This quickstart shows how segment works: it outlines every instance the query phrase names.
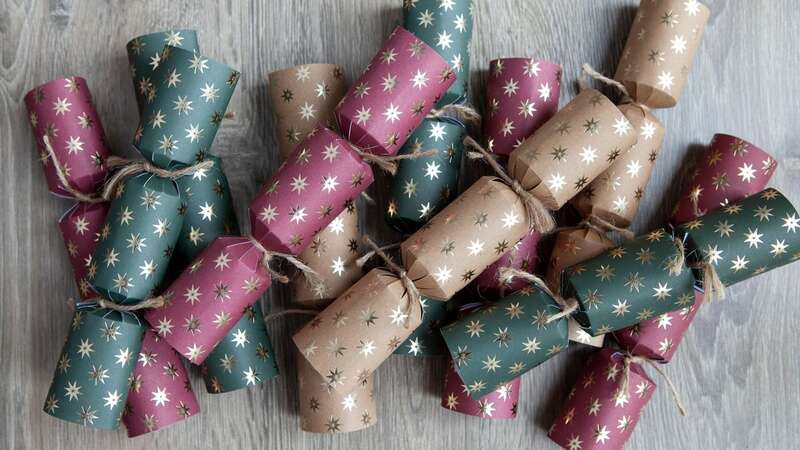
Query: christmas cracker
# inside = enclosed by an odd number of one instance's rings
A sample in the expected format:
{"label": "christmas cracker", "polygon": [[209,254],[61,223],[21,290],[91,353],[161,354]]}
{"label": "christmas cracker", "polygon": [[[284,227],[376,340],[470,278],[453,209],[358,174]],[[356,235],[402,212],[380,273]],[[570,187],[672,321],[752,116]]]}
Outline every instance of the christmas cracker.
{"label": "christmas cracker", "polygon": [[710,9],[696,0],[658,0],[656,1],[641,1],[617,69],[614,79],[624,84],[630,96],[636,102],[654,108],[667,108],[675,106],[685,85],[705,28],[710,16]]}
{"label": "christmas cracker", "polygon": [[484,419],[516,419],[521,385],[520,379],[516,378],[509,382],[501,385],[478,400],[473,399],[468,393],[469,388],[461,379],[455,369],[451,359],[448,364],[442,396],[441,406],[451,411]]}
{"label": "christmas cracker", "polygon": [[523,279],[502,277],[500,270],[507,267],[533,273],[538,259],[537,246],[541,236],[538,232],[532,230],[498,260],[485,269],[475,280],[474,284],[479,293],[494,296],[499,296],[503,293],[510,293],[522,288],[528,283]]}
{"label": "christmas cracker", "polygon": [[45,412],[59,419],[79,424],[89,428],[114,429],[118,427],[128,396],[129,380],[134,370],[145,327],[136,315],[97,308],[90,304],[82,304],[76,308],[65,344],[61,352],[44,407]]}

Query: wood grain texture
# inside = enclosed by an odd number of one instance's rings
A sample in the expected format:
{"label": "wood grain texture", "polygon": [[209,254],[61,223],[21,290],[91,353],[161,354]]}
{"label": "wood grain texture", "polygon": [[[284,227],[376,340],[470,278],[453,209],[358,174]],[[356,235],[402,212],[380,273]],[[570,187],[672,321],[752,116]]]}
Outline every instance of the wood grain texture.
{"label": "wood grain texture", "polygon": [[[343,64],[351,81],[401,18],[400,0],[360,0],[202,1],[0,0],[0,235],[0,448],[116,448],[263,448],[400,449],[555,448],[545,433],[588,350],[574,348],[524,377],[519,419],[492,423],[450,413],[437,406],[444,365],[441,361],[394,357],[378,371],[379,424],[366,431],[347,435],[314,435],[300,431],[289,335],[303,320],[292,317],[269,326],[284,375],[257,388],[219,396],[207,395],[196,373],[193,378],[203,414],[162,432],[131,440],[123,432],[91,431],[42,414],[41,408],[70,317],[66,299],[76,293],[56,221],[69,204],[48,194],[26,119],[23,96],[32,87],[53,78],[76,74],[87,78],[114,151],[132,156],[129,146],[137,119],[124,45],[132,36],[174,27],[196,27],[204,53],[242,70],[241,84],[230,105],[239,117],[221,128],[214,150],[223,157],[241,219],[256,188],[278,167],[278,154],[264,76],[270,71],[299,63],[332,62]],[[627,449],[797,449],[800,408],[800,351],[795,345],[800,264],[770,272],[733,288],[729,300],[703,309],[673,363],[666,368],[689,403],[691,417],[679,417],[664,386],[657,391]],[[795,28],[800,18],[795,0],[707,0],[713,13],[687,87],[677,108],[656,112],[669,131],[634,230],[641,231],[664,221],[678,194],[684,163],[718,131],[741,136],[774,153],[781,165],[772,184],[800,202],[800,163],[797,100],[800,96]],[[488,60],[501,56],[537,55],[563,64],[566,81],[573,81],[583,61],[606,73],[613,73],[637,4],[631,0],[476,0],[473,48],[473,101],[480,106]],[[382,215],[371,209],[364,217],[368,231],[385,243],[397,239],[382,222]],[[368,192],[382,205],[387,196],[387,178],[381,178]],[[283,307],[289,303],[286,289],[273,289],[266,301]],[[571,82],[562,91],[562,106],[575,92]],[[482,169],[469,167],[469,182]]]}

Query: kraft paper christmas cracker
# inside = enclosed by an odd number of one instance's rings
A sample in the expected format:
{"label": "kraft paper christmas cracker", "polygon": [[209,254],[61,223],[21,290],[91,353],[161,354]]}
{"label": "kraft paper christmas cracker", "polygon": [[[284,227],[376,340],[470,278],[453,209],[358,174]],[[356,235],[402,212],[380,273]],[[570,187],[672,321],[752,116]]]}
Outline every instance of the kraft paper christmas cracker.
{"label": "kraft paper christmas cracker", "polygon": [[96,274],[96,265],[92,257],[97,241],[101,235],[109,208],[109,203],[85,203],[79,202],[67,211],[60,219],[58,224],[68,253],[73,272],[82,299],[90,299],[95,295],[91,287],[91,281]]}
{"label": "kraft paper christmas cracker", "polygon": [[626,228],[632,223],[644,193],[665,135],[665,129],[658,119],[647,110],[634,104],[627,104],[619,107],[630,123],[630,131],[638,136],[637,142],[626,152],[616,159],[610,167],[577,195],[570,202],[583,217],[594,215],[618,227]]}
{"label": "kraft paper christmas cracker", "polygon": [[474,283],[480,294],[485,293],[496,297],[502,293],[510,293],[522,288],[528,283],[524,280],[518,277],[510,279],[501,276],[500,270],[507,267],[528,272],[534,272],[538,260],[537,247],[541,235],[535,231],[531,231],[517,243],[497,261],[492,264],[477,277]]}
{"label": "kraft paper christmas cracker", "polygon": [[130,438],[162,429],[197,414],[200,410],[181,357],[153,331],[148,329],[144,334],[138,358],[135,362],[135,367],[130,379],[130,387],[123,417],[123,421]]}
{"label": "kraft paper christmas cracker", "polygon": [[403,15],[405,28],[427,44],[443,57],[452,68],[455,74],[455,81],[441,97],[438,106],[460,103],[466,100],[469,84],[470,62],[470,45],[473,28],[473,9],[472,0],[458,0],[442,3],[437,0],[419,0],[415,1],[404,1]]}
{"label": "kraft paper christmas cracker", "polygon": [[352,146],[331,130],[324,128],[315,132],[299,144],[274,176],[266,183],[257,197],[251,202],[249,210],[253,235],[268,249],[296,255],[312,244],[314,236],[338,216],[373,180],[372,168],[363,160]]}
{"label": "kraft paper christmas cracker", "polygon": [[203,159],[210,149],[240,76],[239,72],[221,63],[212,60],[192,51],[167,45],[161,55],[158,68],[153,72],[154,88],[154,99],[144,105],[133,144],[145,158],[161,168],[168,168],[192,164]]}
{"label": "kraft paper christmas cracker", "polygon": [[69,77],[50,81],[35,88],[26,94],[25,99],[30,124],[32,128],[50,192],[59,196],[72,197],[70,190],[61,185],[45,141],[45,137],[52,148],[54,156],[63,168],[70,188],[84,194],[90,194],[96,192],[106,178],[107,172],[104,161],[110,154],[101,122],[96,111],[85,79],[78,77]]}
{"label": "kraft paper christmas cracker", "polygon": [[214,165],[209,169],[199,169],[190,176],[185,176],[176,180],[177,185],[182,201],[179,212],[183,217],[183,222],[180,234],[174,250],[170,266],[176,273],[182,271],[208,244],[220,235],[239,235],[239,229],[227,178],[223,170],[221,159],[209,154],[206,159],[213,161]]}
{"label": "kraft paper christmas cracker", "polygon": [[[556,236],[554,245],[550,257],[545,279],[548,286],[553,292],[560,293],[560,282],[563,270],[573,267],[581,268],[579,264],[617,246],[604,234],[594,229],[581,227],[573,230],[560,231]],[[571,341],[602,348],[604,340],[604,335],[594,336],[586,332],[572,316],[569,320],[569,336]]]}
{"label": "kraft paper christmas cracker", "polygon": [[625,366],[625,354],[610,348],[606,348],[595,353],[570,393],[558,416],[548,432],[548,436],[557,444],[567,450],[621,449],[632,434],[639,420],[641,412],[650,400],[655,390],[656,385],[647,375],[640,364],[630,363],[627,389],[624,388]]}
{"label": "kraft paper christmas cracker", "polygon": [[441,332],[453,360],[457,371],[472,398],[476,400],[534,368],[565,349],[568,343],[567,318],[550,321],[550,317],[561,312],[562,308],[553,298],[537,287],[526,287],[478,311],[473,312],[442,328]]}
{"label": "kraft paper christmas cracker", "polygon": [[403,264],[409,275],[424,296],[432,299],[447,300],[468,284],[479,274],[509,251],[513,245],[530,232],[525,209],[518,195],[499,179],[487,176],[481,178],[438,214],[431,219],[427,225],[404,241],[401,246]]}
{"label": "kraft paper christmas cracker", "polygon": [[337,107],[334,113],[338,129],[347,140],[364,151],[380,155],[395,155],[409,137],[455,80],[455,75],[448,62],[424,42],[402,27],[397,27]]}
{"label": "kraft paper christmas cracker", "polygon": [[521,384],[519,377],[502,385],[477,400],[468,395],[469,387],[465,385],[455,370],[451,359],[448,364],[442,398],[441,406],[455,412],[484,419],[511,419],[516,418]]}
{"label": "kraft paper christmas cracker", "polygon": [[309,247],[300,254],[299,258],[315,271],[319,278],[316,283],[311,283],[304,277],[297,276],[293,282],[293,302],[314,307],[326,306],[359,279],[363,273],[361,268],[355,263],[359,256],[359,239],[361,235],[358,225],[358,209],[353,202],[349,202],[343,212],[314,237]]}
{"label": "kraft paper christmas cracker", "polygon": [[561,67],[548,61],[531,58],[501,58],[490,62],[486,91],[486,115],[483,125],[483,130],[486,137],[488,150],[499,155],[508,155],[540,127],[544,124],[557,112],[560,90]]}
{"label": "kraft paper christmas cracker", "polygon": [[276,127],[281,156],[285,159],[306,136],[320,124],[330,127],[334,124],[332,111],[345,93],[347,88],[342,68],[333,64],[306,64],[271,72],[268,77],[271,105]]}
{"label": "kraft paper christmas cracker", "polygon": [[330,387],[340,393],[348,393],[364,382],[403,342],[421,323],[422,312],[419,302],[412,298],[397,275],[385,269],[377,268],[369,272],[292,337],[303,356],[326,381]]}
{"label": "kraft paper christmas cracker", "polygon": [[408,233],[415,231],[447,204],[456,194],[463,150],[462,140],[465,130],[462,126],[442,120],[426,119],[414,132],[398,154],[409,154],[435,149],[435,155],[400,162],[397,174],[392,181],[391,196],[386,213],[387,222],[400,232]]}
{"label": "kraft paper christmas cracker", "polygon": [[678,245],[684,246],[682,241],[677,241],[667,229],[656,229],[644,235],[628,241],[589,260],[567,269],[562,275],[561,294],[564,298],[575,298],[581,307],[574,316],[587,332],[594,336],[621,329],[668,312],[691,306],[694,302],[694,276],[689,268],[680,264]]}
{"label": "kraft paper christmas cracker", "polygon": [[213,241],[180,276],[161,294],[168,300],[162,307],[146,310],[144,315],[157,331],[159,335],[194,364],[201,364],[220,341],[236,324],[244,313],[246,308],[256,302],[270,285],[272,279],[262,263],[263,254],[247,238],[222,236]]}
{"label": "kraft paper christmas cracker", "polygon": [[138,36],[127,43],[126,48],[139,114],[143,109],[144,105],[154,101],[156,94],[156,86],[160,82],[154,76],[162,61],[162,53],[165,46],[178,47],[198,54],[200,50],[195,30],[182,29],[184,30],[170,30]]}
{"label": "kraft paper christmas cracker", "polygon": [[67,339],[61,352],[44,407],[45,412],[57,418],[92,428],[113,429],[118,427],[128,396],[129,378],[133,372],[145,328],[144,324],[133,314],[100,309],[88,304],[78,305],[73,317]]}
{"label": "kraft paper christmas cracker", "polygon": [[297,355],[299,414],[301,418],[301,426],[304,431],[315,433],[343,433],[361,430],[369,427],[377,422],[377,410],[374,394],[374,375],[368,376],[351,391],[345,395],[335,389],[330,380],[320,376],[302,355]]}
{"label": "kraft paper christmas cracker", "polygon": [[688,244],[687,259],[691,264],[704,262],[712,265],[723,285],[728,286],[790,263],[800,258],[800,216],[786,197],[775,189],[769,188],[740,201],[733,203],[679,226],[679,230],[688,234]]}
{"label": "kraft paper christmas cracker", "polygon": [[448,354],[446,347],[440,332],[440,326],[448,321],[452,313],[451,302],[444,302],[432,300],[422,297],[420,301],[422,312],[422,322],[394,352],[396,355],[417,356],[425,357],[432,356],[444,356]]}
{"label": "kraft paper christmas cracker", "polygon": [[739,201],[764,189],[777,168],[777,161],[767,152],[740,138],[724,134],[716,134],[703,155],[698,161],[690,183],[686,187],[673,214],[671,222],[675,224],[691,221],[701,215],[732,202]]}
{"label": "kraft paper christmas cracker", "polygon": [[279,372],[272,345],[264,323],[264,316],[260,302],[256,301],[253,305],[246,306],[240,319],[231,329],[229,333],[218,343],[202,364],[202,373],[208,393],[224,393],[256,385],[278,376]]}
{"label": "kraft paper christmas cracker", "polygon": [[92,287],[100,296],[120,304],[134,304],[151,297],[164,276],[180,232],[183,218],[179,213],[181,199],[174,181],[146,173],[127,178],[120,187],[111,203],[104,227],[100,230],[99,242],[93,254],[89,271],[94,274],[91,283]]}
{"label": "kraft paper christmas cracker", "polygon": [[549,209],[557,210],[600,175],[637,142],[637,136],[623,112],[601,93],[592,89],[587,89],[582,92],[511,153],[508,164],[509,174],[518,181]]}
{"label": "kraft paper christmas cracker", "polygon": [[642,0],[633,24],[614,79],[624,84],[633,100],[653,108],[668,108],[676,105],[690,72],[691,66],[711,11],[697,0],[668,0],[646,1]]}

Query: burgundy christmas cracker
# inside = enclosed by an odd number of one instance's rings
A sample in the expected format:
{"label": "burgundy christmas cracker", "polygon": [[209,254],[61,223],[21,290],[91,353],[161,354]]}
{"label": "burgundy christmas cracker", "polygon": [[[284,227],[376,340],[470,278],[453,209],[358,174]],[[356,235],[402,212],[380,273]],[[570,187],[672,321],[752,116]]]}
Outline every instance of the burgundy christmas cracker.
{"label": "burgundy christmas cracker", "polygon": [[624,383],[626,367],[625,354],[611,348],[606,348],[596,352],[570,392],[566,401],[547,435],[557,444],[568,450],[621,449],[632,434],[639,420],[641,412],[650,400],[654,392],[656,386],[638,363],[630,363],[628,386],[624,390]]}
{"label": "burgundy christmas cracker", "polygon": [[159,430],[199,413],[200,409],[191,386],[187,373],[180,355],[174,350],[152,330],[146,330],[130,382],[130,387],[123,418],[129,437],[133,437]]}
{"label": "burgundy christmas cracker", "polygon": [[487,140],[487,149],[495,154],[507,156],[537,129],[550,119],[557,112],[560,90],[561,67],[548,61],[531,58],[501,58],[490,62],[486,91],[486,108],[487,116],[483,123],[483,130]]}
{"label": "burgundy christmas cracker", "polygon": [[271,279],[262,262],[264,255],[248,238],[236,237],[219,237],[209,245],[181,275],[168,287],[163,295],[168,300],[162,307],[146,310],[144,315],[161,337],[193,363],[201,364],[216,345],[240,319],[246,307],[257,301],[270,285]]}
{"label": "burgundy christmas cracker", "polygon": [[73,268],[73,273],[82,298],[87,300],[95,296],[90,283],[96,271],[96,264],[92,257],[97,241],[102,232],[110,205],[106,202],[98,203],[89,203],[79,202],[67,211],[60,219],[58,224]]}
{"label": "burgundy christmas cracker", "polygon": [[698,161],[691,180],[687,185],[673,213],[671,223],[676,224],[688,222],[707,212],[737,201],[759,192],[765,188],[777,168],[777,162],[769,153],[742,139],[728,134],[716,134],[702,156]]}
{"label": "burgundy christmas cracker", "polygon": [[268,249],[296,255],[300,253],[312,243],[314,236],[338,216],[374,179],[372,169],[359,155],[354,147],[328,128],[317,131],[300,143],[251,204],[249,209],[253,236]]}
{"label": "burgundy christmas cracker", "polygon": [[498,386],[495,390],[476,400],[469,395],[469,389],[463,382],[455,370],[451,359],[446,370],[444,389],[442,395],[441,407],[463,414],[488,419],[516,419],[521,385],[520,378],[516,378],[509,382]]}
{"label": "burgundy christmas cracker", "polygon": [[103,161],[111,154],[106,142],[102,125],[96,111],[85,79],[78,77],[69,77],[50,81],[31,90],[25,97],[25,102],[29,115],[29,121],[32,127],[50,192],[60,196],[73,197],[71,193],[61,185],[46,144],[45,137],[49,142],[55,157],[63,169],[71,188],[85,194],[91,194],[99,188],[108,173]]}
{"label": "burgundy christmas cracker", "polygon": [[437,52],[404,28],[397,27],[341,101],[334,113],[338,129],[347,140],[362,150],[379,155],[394,155],[454,81],[456,77],[451,67]]}

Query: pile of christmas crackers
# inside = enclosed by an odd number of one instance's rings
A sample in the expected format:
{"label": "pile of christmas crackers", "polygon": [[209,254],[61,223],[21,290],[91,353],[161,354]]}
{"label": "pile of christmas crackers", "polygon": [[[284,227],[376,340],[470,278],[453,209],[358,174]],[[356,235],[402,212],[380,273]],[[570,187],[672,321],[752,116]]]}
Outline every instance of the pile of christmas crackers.
{"label": "pile of christmas crackers", "polygon": [[[472,14],[470,0],[406,0],[403,26],[395,29],[349,89],[339,66],[312,63],[270,73],[269,86],[281,154],[285,161],[249,204],[250,233],[240,232],[221,159],[211,153],[218,128],[231,116],[226,110],[240,73],[203,55],[192,29],[153,33],[130,40],[127,49],[140,118],[133,143],[142,160],[113,157],[84,78],[57,79],[33,89],[25,99],[50,192],[77,201],[58,220],[81,293],[43,410],[52,416],[89,427],[115,429],[122,420],[131,437],[161,429],[200,412],[183,360],[199,366],[209,392],[223,393],[258,385],[279,375],[259,300],[273,281],[288,281],[282,272],[293,264],[301,269],[291,281],[293,302],[317,313],[295,336],[301,427],[308,432],[348,432],[367,428],[377,421],[373,384],[376,369],[392,354],[449,357],[441,405],[453,411],[489,419],[516,417],[522,375],[573,345],[598,346],[549,431],[550,439],[566,449],[621,448],[657,387],[647,372],[670,360],[703,302],[726,294],[724,288],[800,258],[800,215],[781,193],[767,186],[778,164],[768,153],[735,136],[716,135],[700,159],[668,224],[634,238],[627,229],[636,215],[666,132],[652,110],[676,106],[711,11],[695,0],[642,1],[613,80],[586,69],[619,96],[616,102],[584,82],[579,94],[559,110],[562,67],[542,59],[504,58],[490,62],[480,144],[469,136],[475,117],[468,100]],[[372,184],[376,167],[394,172],[385,217],[388,224],[406,235],[394,260],[378,249],[385,261],[363,274],[365,245],[358,227],[358,197]],[[492,171],[459,194],[459,172],[465,160]],[[550,234],[555,244],[541,276],[536,274],[539,239]],[[550,214],[567,205],[581,216],[578,224],[556,227]]]}

